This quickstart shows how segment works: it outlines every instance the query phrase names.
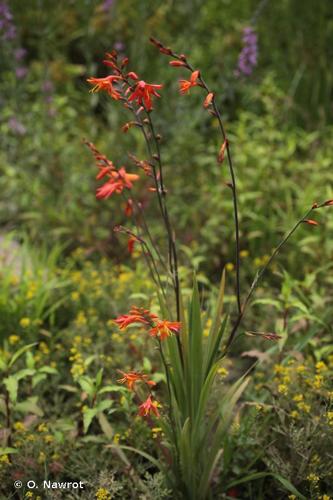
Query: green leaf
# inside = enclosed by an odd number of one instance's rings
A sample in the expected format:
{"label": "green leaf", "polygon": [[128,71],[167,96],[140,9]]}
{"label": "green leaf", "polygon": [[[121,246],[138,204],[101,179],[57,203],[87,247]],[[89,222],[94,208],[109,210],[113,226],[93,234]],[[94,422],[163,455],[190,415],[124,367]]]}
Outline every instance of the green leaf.
{"label": "green leaf", "polygon": [[80,390],[77,387],[66,384],[61,384],[63,385],[59,385],[59,388],[63,389],[69,392],[76,393]]}
{"label": "green leaf", "polygon": [[23,369],[16,372],[14,376],[19,381],[27,377],[33,376],[36,372],[36,370],[27,368],[28,369]]}
{"label": "green leaf", "polygon": [[0,456],[5,455],[7,455],[14,454],[19,452],[20,451],[16,449],[11,447],[0,447]]}
{"label": "green leaf", "polygon": [[59,373],[57,369],[49,366],[44,366],[38,369],[38,371],[42,373],[53,375],[57,374]]}
{"label": "green leaf", "polygon": [[107,437],[108,439],[112,439],[114,433],[113,429],[104,413],[102,412],[97,415],[98,420],[102,430]]}
{"label": "green leaf", "polygon": [[286,490],[295,495],[298,499],[303,500],[307,499],[285,478],[278,474],[269,472],[256,472],[258,473],[253,473],[239,479],[231,482],[226,485],[225,489],[228,489],[232,487],[258,479],[265,477],[272,477],[279,481],[286,489]]}
{"label": "green leaf", "polygon": [[20,402],[15,405],[15,410],[24,414],[31,413],[32,413],[38,416],[42,417],[44,414],[43,410],[37,405],[38,398],[33,396],[33,397],[28,398],[26,401]]}
{"label": "green leaf", "polygon": [[161,463],[151,455],[136,448],[130,446],[122,445],[113,445],[109,444],[111,445],[106,445],[106,448],[111,448],[116,450],[120,449],[121,450],[127,450],[132,451],[137,454],[145,458],[154,465],[155,465],[162,473],[164,469]]}
{"label": "green leaf", "polygon": [[190,385],[190,393],[191,403],[190,405],[192,416],[198,404],[201,390],[202,378],[202,369],[203,359],[202,344],[203,334],[201,322],[201,312],[199,292],[197,282],[194,275],[193,291],[189,314],[189,363]]}
{"label": "green leaf", "polygon": [[5,378],[3,382],[8,392],[10,400],[12,404],[15,404],[17,399],[18,385],[18,381],[16,377],[14,376],[10,376],[6,378]]}
{"label": "green leaf", "polygon": [[95,391],[95,389],[93,381],[87,376],[83,376],[78,379],[78,382],[83,392],[85,392],[91,397],[94,395]]}
{"label": "green leaf", "polygon": [[36,368],[35,367],[35,361],[32,353],[30,352],[32,351],[27,351],[26,354],[26,364],[27,368],[32,369]]}
{"label": "green leaf", "polygon": [[95,408],[89,408],[84,411],[83,416],[84,429],[84,433],[87,433],[90,426],[93,420],[96,416],[98,412],[99,411]]}
{"label": "green leaf", "polygon": [[228,316],[225,316],[219,329],[216,333],[210,331],[209,337],[208,344],[206,348],[205,377],[209,372],[213,364],[216,360],[223,337],[224,333],[225,333],[228,322]]}
{"label": "green leaf", "polygon": [[127,393],[128,391],[129,390],[125,387],[114,385],[108,385],[106,386],[105,386],[97,392],[99,393],[97,394],[102,394],[108,392],[118,392]]}
{"label": "green leaf", "polygon": [[95,380],[96,388],[97,389],[101,386],[103,375],[103,368],[101,368],[98,372],[96,376],[96,382]]}
{"label": "green leaf", "polygon": [[36,343],[31,343],[31,344],[24,346],[14,353],[8,365],[9,368],[13,366],[16,361],[26,352],[32,348],[34,346],[38,344]]}
{"label": "green leaf", "polygon": [[97,407],[96,405],[96,410],[99,412],[103,412],[103,411],[108,409],[112,406],[113,406],[114,401],[110,399],[108,400],[104,400],[98,403]]}
{"label": "green leaf", "polygon": [[37,374],[33,376],[32,381],[32,385],[34,389],[40,382],[41,382],[47,379],[47,375],[42,373],[37,373]]}

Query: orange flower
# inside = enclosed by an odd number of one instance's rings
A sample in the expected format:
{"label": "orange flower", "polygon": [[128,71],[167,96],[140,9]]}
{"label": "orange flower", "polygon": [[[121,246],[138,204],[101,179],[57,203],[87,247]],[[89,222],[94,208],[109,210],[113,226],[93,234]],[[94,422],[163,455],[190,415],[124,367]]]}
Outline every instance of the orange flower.
{"label": "orange flower", "polygon": [[115,193],[120,194],[125,188],[130,189],[133,187],[133,182],[139,179],[139,176],[136,174],[128,174],[123,166],[117,171],[111,169],[111,167],[104,167],[100,172],[96,178],[101,178],[108,174],[109,179],[104,185],[97,189],[96,194],[96,198],[99,199],[107,198]]}
{"label": "orange flower", "polygon": [[153,337],[156,337],[163,341],[165,339],[172,335],[174,333],[179,333],[181,327],[181,323],[179,322],[170,322],[166,320],[158,320],[155,326],[149,330],[149,334]]}
{"label": "orange flower", "polygon": [[147,84],[145,81],[141,80],[135,85],[134,91],[131,94],[128,100],[130,102],[134,100],[136,101],[138,105],[142,106],[144,104],[145,108],[149,111],[153,109],[151,96],[160,97],[160,96],[156,91],[156,89],[161,89],[164,85],[151,84]]}
{"label": "orange flower", "polygon": [[153,396],[149,395],[146,401],[139,406],[139,415],[144,417],[148,416],[153,413],[156,417],[160,416],[159,412],[157,408],[158,407],[158,403],[156,401],[152,401],[152,397]]}
{"label": "orange flower", "polygon": [[197,86],[199,85],[198,81],[197,81],[200,75],[200,72],[197,70],[191,74],[191,76],[190,80],[180,80],[179,83],[180,89],[179,89],[181,94],[185,94],[189,91],[191,87]]}
{"label": "orange flower", "polygon": [[157,319],[157,316],[149,311],[142,308],[132,307],[128,315],[122,315],[118,317],[118,318],[114,320],[121,330],[126,329],[130,324],[140,323],[146,325],[152,326],[154,321]]}
{"label": "orange flower", "polygon": [[92,77],[88,79],[87,78],[88,84],[89,83],[95,86],[89,91],[93,93],[103,90],[107,92],[113,99],[118,100],[119,100],[121,96],[119,92],[120,91],[115,90],[114,86],[113,85],[115,81],[118,81],[122,79],[122,76],[110,75],[109,76],[102,78],[98,78]]}
{"label": "orange flower", "polygon": [[126,373],[120,370],[118,370],[123,376],[124,377],[116,381],[120,382],[118,383],[126,384],[129,390],[133,390],[134,384],[138,381],[142,381],[146,383],[150,386],[152,386],[156,385],[154,381],[148,380],[147,381],[148,377],[149,376],[135,372],[130,372]]}

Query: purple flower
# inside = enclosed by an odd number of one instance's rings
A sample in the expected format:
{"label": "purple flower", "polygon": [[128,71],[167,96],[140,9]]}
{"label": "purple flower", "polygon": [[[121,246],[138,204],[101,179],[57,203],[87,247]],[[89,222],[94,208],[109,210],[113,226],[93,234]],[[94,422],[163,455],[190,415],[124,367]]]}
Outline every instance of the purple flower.
{"label": "purple flower", "polygon": [[125,46],[123,42],[119,41],[116,41],[114,45],[114,49],[118,52],[122,52],[125,48]]}
{"label": "purple flower", "polygon": [[16,133],[18,135],[25,135],[26,133],[26,129],[24,125],[19,121],[18,121],[16,117],[12,116],[8,121],[8,126],[12,132]]}
{"label": "purple flower", "polygon": [[114,0],[104,0],[104,1],[101,6],[101,10],[105,12],[108,12],[110,10],[114,3]]}
{"label": "purple flower", "polygon": [[243,47],[241,52],[239,55],[237,68],[235,72],[237,76],[247,76],[251,75],[253,70],[257,65],[258,52],[257,39],[257,35],[255,31],[252,27],[245,27],[243,30]]}
{"label": "purple flower", "polygon": [[54,88],[53,82],[50,80],[45,80],[42,84],[42,90],[44,93],[49,94],[53,92]]}
{"label": "purple flower", "polygon": [[4,2],[0,2],[0,35],[1,33],[3,39],[7,41],[12,40],[16,38],[16,28],[14,24],[13,23],[13,17],[9,8],[6,2],[2,1]]}
{"label": "purple flower", "polygon": [[14,52],[14,56],[16,60],[17,61],[21,61],[26,56],[27,52],[27,50],[26,49],[21,47],[21,48],[16,49]]}
{"label": "purple flower", "polygon": [[19,79],[24,79],[26,76],[28,72],[28,69],[29,68],[21,66],[23,67],[17,67],[15,70],[16,77]]}

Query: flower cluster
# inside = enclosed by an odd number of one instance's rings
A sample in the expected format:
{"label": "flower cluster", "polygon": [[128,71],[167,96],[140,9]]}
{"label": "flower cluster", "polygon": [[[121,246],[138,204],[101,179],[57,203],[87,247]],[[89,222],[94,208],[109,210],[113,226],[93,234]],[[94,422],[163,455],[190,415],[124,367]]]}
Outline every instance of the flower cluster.
{"label": "flower cluster", "polygon": [[243,30],[243,47],[239,56],[238,63],[236,71],[236,76],[250,76],[257,64],[258,53],[257,40],[257,35],[255,31],[252,27],[245,27]]}
{"label": "flower cluster", "polygon": [[[180,322],[172,322],[165,320],[160,320],[157,315],[146,309],[133,306],[128,314],[121,315],[113,321],[119,326],[120,330],[124,330],[132,324],[142,325],[148,329],[148,333],[159,340],[164,340],[174,334],[178,334],[180,332],[181,324]],[[129,390],[133,391],[136,383],[139,382],[146,384],[150,390],[155,385],[154,381],[148,379],[148,376],[137,372],[128,372],[128,373],[118,370],[122,374],[122,378],[118,380],[119,383],[126,384]],[[150,391],[147,398],[139,407],[139,415],[146,417],[153,414],[158,418],[160,415],[158,409],[159,403],[154,399]]]}
{"label": "flower cluster", "polygon": [[115,100],[120,100],[124,103],[125,107],[131,107],[131,103],[136,103],[138,107],[135,111],[137,113],[144,109],[149,112],[153,110],[153,97],[160,97],[160,94],[156,91],[161,89],[164,86],[160,84],[151,84],[139,79],[138,75],[132,71],[128,72],[123,72],[128,63],[128,59],[124,58],[119,64],[117,52],[115,51],[106,54],[105,65],[112,68],[114,74],[101,78],[91,77],[87,80],[93,87],[91,91],[94,92],[105,91]]}
{"label": "flower cluster", "polygon": [[148,327],[148,332],[151,336],[163,341],[164,340],[174,334],[178,334],[180,332],[181,324],[180,322],[172,322],[165,320],[160,320],[156,315],[145,309],[136,307],[132,307],[129,313],[118,317],[115,322],[119,327],[122,331],[132,324],[141,324]]}
{"label": "flower cluster", "polygon": [[11,12],[6,2],[4,1],[0,3],[0,35],[1,33],[3,39],[6,40],[12,40],[16,38],[16,28],[13,22],[13,17]]}
{"label": "flower cluster", "polygon": [[86,141],[87,145],[95,156],[96,165],[99,170],[96,176],[97,181],[107,177],[107,182],[97,189],[96,194],[97,199],[110,198],[114,193],[121,194],[124,189],[131,189],[133,186],[133,182],[137,181],[140,177],[136,174],[131,174],[126,171],[125,167],[121,166],[118,170],[115,166],[106,156],[100,153],[92,143]]}

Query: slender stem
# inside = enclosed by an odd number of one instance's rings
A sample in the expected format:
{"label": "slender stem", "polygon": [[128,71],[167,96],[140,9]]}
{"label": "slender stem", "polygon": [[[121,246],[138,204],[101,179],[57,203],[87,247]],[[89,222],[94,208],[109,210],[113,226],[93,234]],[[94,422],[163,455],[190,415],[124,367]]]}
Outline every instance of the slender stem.
{"label": "slender stem", "polygon": [[[223,123],[221,115],[216,103],[215,95],[212,100],[212,104],[214,111],[214,113],[217,118],[224,142],[225,142],[229,169],[230,174],[232,182],[231,189],[232,189],[233,205],[235,228],[235,250],[236,272],[236,294],[238,310],[239,314],[241,311],[241,303],[240,280],[240,236],[238,209],[238,203],[236,179],[229,144]],[[199,79],[201,83],[205,89],[207,93],[210,93],[211,91],[202,77],[200,75]],[[192,72],[194,68],[190,67]]]}
{"label": "slender stem", "polygon": [[180,291],[178,271],[178,263],[177,252],[174,235],[172,232],[171,224],[166,202],[166,191],[164,186],[163,177],[163,172],[159,142],[157,136],[155,132],[154,126],[149,112],[147,114],[152,135],[153,136],[157,153],[157,159],[159,167],[160,181],[162,196],[166,229],[167,229],[169,242],[169,246],[173,259],[173,263],[172,268],[174,279],[174,284],[176,300],[177,320],[178,322],[180,319],[180,299],[179,295]]}
{"label": "slender stem", "polygon": [[297,229],[305,220],[314,209],[312,206],[304,215],[301,219],[299,219],[275,249],[267,262],[259,272],[253,281],[249,291],[243,303],[241,310],[239,314],[232,329],[225,348],[225,352],[229,349],[232,344],[238,329],[243,319],[249,301],[263,276],[267,270],[271,263],[285,244]]}

